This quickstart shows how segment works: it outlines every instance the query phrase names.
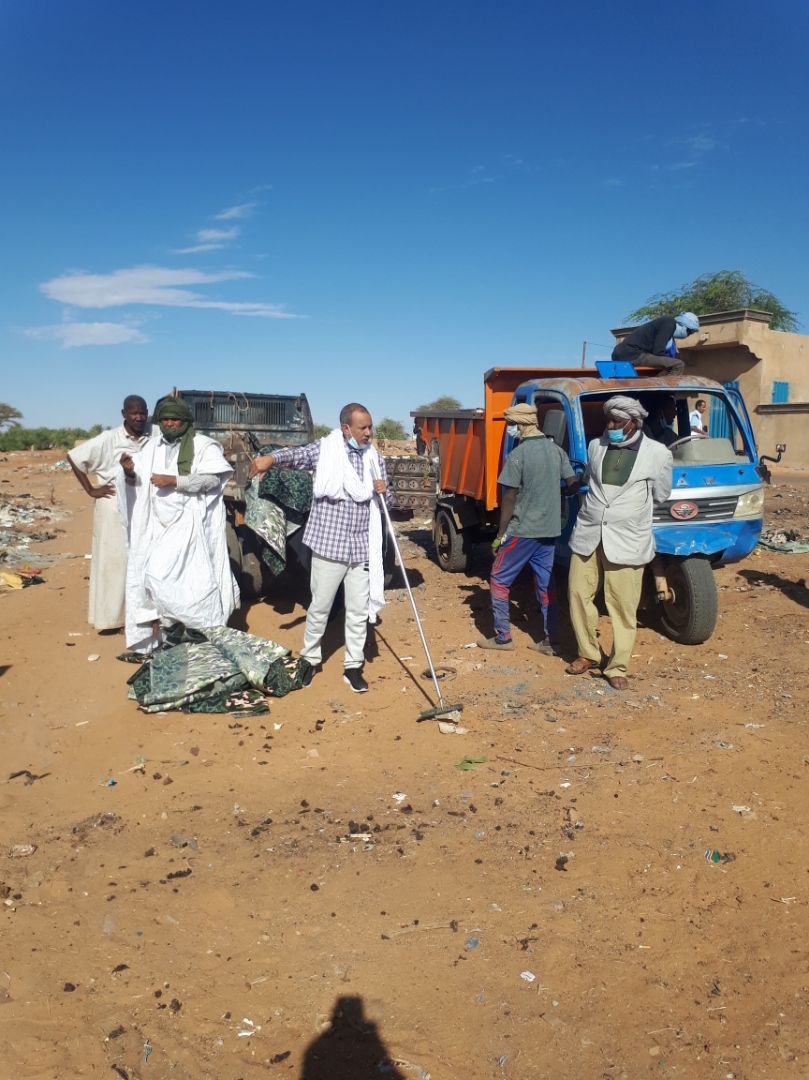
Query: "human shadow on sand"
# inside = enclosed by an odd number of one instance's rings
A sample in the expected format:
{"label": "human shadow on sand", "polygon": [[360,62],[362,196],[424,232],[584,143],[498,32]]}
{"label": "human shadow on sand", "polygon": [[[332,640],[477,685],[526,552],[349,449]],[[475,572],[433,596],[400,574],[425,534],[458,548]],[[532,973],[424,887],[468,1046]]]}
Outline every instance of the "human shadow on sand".
{"label": "human shadow on sand", "polygon": [[407,1080],[406,1074],[397,1065],[409,1066],[414,1076],[418,1076],[418,1067],[408,1062],[399,1062],[391,1057],[381,1038],[377,1023],[364,1015],[363,999],[359,996],[345,996],[336,1000],[330,1020],[323,1031],[306,1049],[299,1080],[395,1080]]}

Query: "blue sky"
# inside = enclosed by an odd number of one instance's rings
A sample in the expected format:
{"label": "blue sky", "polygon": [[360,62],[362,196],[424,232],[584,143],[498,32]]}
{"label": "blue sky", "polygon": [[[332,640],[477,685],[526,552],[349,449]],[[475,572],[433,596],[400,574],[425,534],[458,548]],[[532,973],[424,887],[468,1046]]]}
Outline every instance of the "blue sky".
{"label": "blue sky", "polygon": [[330,423],[350,398],[403,422],[422,401],[450,392],[468,406],[482,403],[482,372],[490,366],[578,365],[584,339],[604,346],[630,309],[707,271],[738,269],[780,297],[809,326],[806,188],[809,6],[798,0],[763,5],[741,0],[527,3],[508,0],[311,0],[158,0],[5,0],[0,13],[0,201],[0,399],[21,408],[29,425],[115,423],[125,393],[142,393],[150,402],[173,387],[308,394],[317,422]]}

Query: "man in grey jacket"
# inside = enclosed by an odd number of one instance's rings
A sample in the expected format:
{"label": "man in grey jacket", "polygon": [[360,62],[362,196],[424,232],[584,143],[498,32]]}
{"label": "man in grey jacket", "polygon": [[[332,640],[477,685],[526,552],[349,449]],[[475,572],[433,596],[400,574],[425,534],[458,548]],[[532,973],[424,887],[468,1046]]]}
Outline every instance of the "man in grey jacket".
{"label": "man in grey jacket", "polygon": [[598,667],[602,656],[597,637],[598,614],[594,601],[602,585],[613,630],[613,648],[602,673],[614,689],[627,689],[626,673],[635,638],[644,566],[655,556],[652,528],[653,506],[668,499],[672,485],[672,454],[664,445],[643,435],[642,424],[648,414],[638,401],[625,395],[608,398],[603,407],[608,421],[604,434],[590,443],[584,483],[588,485],[570,540],[572,553],[569,577],[569,603],[571,620],[578,643],[579,657],[565,670],[574,676]]}

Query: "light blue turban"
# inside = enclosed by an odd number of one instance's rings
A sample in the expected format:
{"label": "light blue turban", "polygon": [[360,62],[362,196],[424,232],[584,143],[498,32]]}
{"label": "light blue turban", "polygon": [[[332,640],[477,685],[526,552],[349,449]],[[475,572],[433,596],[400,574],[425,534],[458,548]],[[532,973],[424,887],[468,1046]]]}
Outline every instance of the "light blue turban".
{"label": "light blue turban", "polygon": [[675,317],[676,329],[674,335],[675,339],[681,339],[699,331],[700,327],[699,321],[697,316],[690,312],[685,312]]}

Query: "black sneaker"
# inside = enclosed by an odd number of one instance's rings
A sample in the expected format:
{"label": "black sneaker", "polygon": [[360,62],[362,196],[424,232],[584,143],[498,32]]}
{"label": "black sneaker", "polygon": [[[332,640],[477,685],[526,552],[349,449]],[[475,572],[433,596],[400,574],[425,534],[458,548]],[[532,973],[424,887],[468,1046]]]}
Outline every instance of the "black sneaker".
{"label": "black sneaker", "polygon": [[353,692],[360,693],[368,692],[368,683],[363,679],[361,668],[352,668],[350,669],[344,669],[344,680],[351,688]]}
{"label": "black sneaker", "polygon": [[301,688],[307,688],[311,685],[316,669],[314,666],[310,666],[303,677],[301,681]]}

